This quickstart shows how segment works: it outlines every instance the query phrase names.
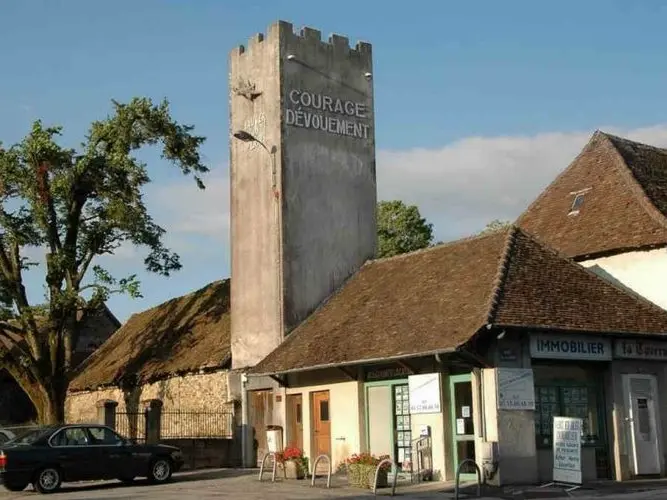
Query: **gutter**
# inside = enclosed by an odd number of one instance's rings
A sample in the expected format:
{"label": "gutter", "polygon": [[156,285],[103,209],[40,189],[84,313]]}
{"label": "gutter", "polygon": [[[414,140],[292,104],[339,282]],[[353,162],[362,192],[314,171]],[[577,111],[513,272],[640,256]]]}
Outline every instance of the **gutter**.
{"label": "gutter", "polygon": [[279,375],[332,368],[336,368],[344,366],[350,366],[362,364],[370,364],[426,356],[435,356],[439,357],[440,355],[461,352],[459,347],[453,348],[441,349],[411,354],[399,355],[387,357],[363,359],[346,362],[336,362],[290,369],[282,371],[274,371],[259,373],[248,373],[248,377],[262,377],[274,375]]}

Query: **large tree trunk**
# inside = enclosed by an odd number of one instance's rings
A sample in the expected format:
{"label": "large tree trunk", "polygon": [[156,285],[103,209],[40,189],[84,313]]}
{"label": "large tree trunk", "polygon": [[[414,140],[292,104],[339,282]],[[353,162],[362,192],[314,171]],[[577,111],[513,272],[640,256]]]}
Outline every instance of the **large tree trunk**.
{"label": "large tree trunk", "polygon": [[44,384],[24,372],[8,367],[8,370],[33,403],[37,414],[38,423],[43,425],[48,424],[63,423],[65,420],[65,403],[67,391],[67,387],[58,388],[48,384]]}

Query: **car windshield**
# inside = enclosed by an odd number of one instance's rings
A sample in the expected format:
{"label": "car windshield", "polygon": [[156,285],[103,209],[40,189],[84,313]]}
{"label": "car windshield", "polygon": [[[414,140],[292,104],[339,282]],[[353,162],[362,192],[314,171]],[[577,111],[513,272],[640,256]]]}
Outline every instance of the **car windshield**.
{"label": "car windshield", "polygon": [[53,431],[53,427],[40,427],[35,429],[27,430],[22,432],[18,432],[15,438],[4,444],[21,445],[28,445],[32,444],[42,437]]}

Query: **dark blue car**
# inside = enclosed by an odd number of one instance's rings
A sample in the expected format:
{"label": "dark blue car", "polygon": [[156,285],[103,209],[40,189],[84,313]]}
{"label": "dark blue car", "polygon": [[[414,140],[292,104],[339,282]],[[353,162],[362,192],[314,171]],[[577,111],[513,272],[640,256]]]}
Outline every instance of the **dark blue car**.
{"label": "dark blue car", "polygon": [[138,477],[145,477],[152,483],[164,483],[182,467],[184,461],[180,450],[176,447],[164,445],[136,444],[120,436],[109,427],[93,424],[73,424],[42,427],[24,434],[0,446],[0,478],[5,488],[11,491],[21,491],[31,484],[41,493],[51,493],[59,489],[62,482],[117,479],[128,484]]}

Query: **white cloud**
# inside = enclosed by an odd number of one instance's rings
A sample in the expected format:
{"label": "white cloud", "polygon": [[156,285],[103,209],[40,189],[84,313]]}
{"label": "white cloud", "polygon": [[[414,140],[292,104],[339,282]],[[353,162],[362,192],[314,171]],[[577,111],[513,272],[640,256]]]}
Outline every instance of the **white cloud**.
{"label": "white cloud", "polygon": [[[476,232],[493,219],[514,220],[523,210],[576,156],[592,135],[593,131],[564,133],[551,133],[528,136],[472,137],[463,139],[436,149],[419,149],[399,151],[379,150],[377,159],[378,199],[401,199],[408,203],[417,204],[425,217],[434,224],[438,239],[449,240]],[[599,127],[604,131],[657,146],[667,146],[667,124],[627,131],[612,127]]]}
{"label": "white cloud", "polygon": [[[468,137],[439,148],[403,150],[379,150],[377,159],[378,199],[398,199],[418,205],[423,215],[434,224],[437,238],[444,241],[475,233],[493,219],[514,220],[548,183],[572,161],[592,135],[593,130],[572,132],[558,132],[524,136]],[[151,211],[169,233],[168,242],[176,251],[204,253],[214,258],[217,252],[208,252],[202,245],[202,238],[218,249],[227,249],[229,244],[229,180],[226,165],[213,170],[205,179],[206,190],[200,191],[190,178],[167,184],[157,184],[151,187],[147,199]],[[667,124],[635,129],[622,129],[614,127],[599,127],[604,131],[657,146],[667,146]]]}
{"label": "white cloud", "polygon": [[147,195],[147,203],[157,222],[167,229],[169,245],[173,245],[176,250],[187,250],[200,246],[192,244],[191,237],[203,237],[218,245],[228,246],[229,240],[229,182],[228,171],[226,167],[221,167],[214,169],[204,179],[206,189],[200,190],[191,178],[168,184],[155,184],[149,191]]}

